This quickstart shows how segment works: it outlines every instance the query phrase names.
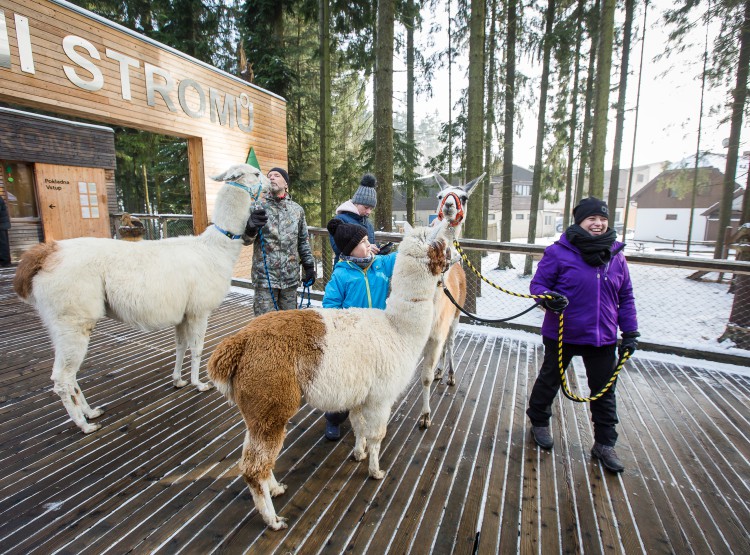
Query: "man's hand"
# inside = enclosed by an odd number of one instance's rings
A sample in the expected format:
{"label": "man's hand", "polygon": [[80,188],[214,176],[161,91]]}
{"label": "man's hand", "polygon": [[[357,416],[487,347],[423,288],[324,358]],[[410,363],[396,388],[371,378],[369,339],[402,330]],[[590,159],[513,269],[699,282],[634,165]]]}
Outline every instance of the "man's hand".
{"label": "man's hand", "polygon": [[251,212],[250,217],[246,225],[245,234],[249,237],[254,237],[262,227],[266,225],[268,218],[266,211],[262,208],[258,208]]}
{"label": "man's hand", "polygon": [[555,313],[560,313],[567,307],[569,303],[568,299],[564,295],[554,292],[547,291],[543,294],[552,298],[542,300],[541,304],[547,309]]}
{"label": "man's hand", "polygon": [[316,279],[316,272],[314,267],[304,267],[304,274],[303,285],[306,287],[311,286],[315,283]]}

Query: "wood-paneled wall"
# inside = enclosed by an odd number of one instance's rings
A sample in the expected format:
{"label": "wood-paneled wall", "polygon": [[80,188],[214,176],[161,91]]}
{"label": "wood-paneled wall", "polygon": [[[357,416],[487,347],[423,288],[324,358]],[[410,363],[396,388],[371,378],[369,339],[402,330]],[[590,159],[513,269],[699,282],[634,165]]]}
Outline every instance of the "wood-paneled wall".
{"label": "wood-paneled wall", "polygon": [[[4,17],[10,54],[10,67],[0,67],[0,101],[87,119],[93,123],[115,124],[162,134],[188,138],[191,161],[191,184],[195,231],[201,232],[210,217],[219,184],[209,178],[232,164],[245,162],[250,146],[254,148],[262,169],[287,165],[286,102],[280,97],[72,5],[48,0],[4,0],[0,8],[0,16]],[[254,122],[251,132],[210,118],[209,89],[219,91],[219,99],[246,97],[253,106]],[[65,73],[73,70],[81,81],[92,83],[94,74],[68,56],[63,47],[63,40],[69,36],[96,49],[93,53],[80,46],[74,48],[75,54],[101,72],[104,85],[97,91],[86,90],[75,84]],[[153,105],[149,105],[146,82],[146,63],[158,69],[153,81],[159,86],[167,83],[166,74],[173,80],[173,89],[168,96],[176,110],[172,111],[160,93],[153,94]],[[185,88],[185,101],[193,113],[197,111],[200,99],[198,88],[205,92],[207,109],[202,117],[191,117],[179,106],[178,87],[185,79],[199,85]],[[138,63],[127,70],[130,98],[126,99],[120,63],[108,53],[115,52]],[[24,20],[27,24],[34,73],[22,70],[21,55],[25,35]],[[18,30],[16,21],[22,22]]]}

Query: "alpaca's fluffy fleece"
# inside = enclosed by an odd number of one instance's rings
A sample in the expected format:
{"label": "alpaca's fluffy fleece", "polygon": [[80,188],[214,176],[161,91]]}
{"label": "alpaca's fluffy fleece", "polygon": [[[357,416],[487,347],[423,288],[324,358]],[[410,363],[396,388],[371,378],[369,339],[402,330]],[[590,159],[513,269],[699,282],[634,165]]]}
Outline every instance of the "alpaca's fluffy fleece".
{"label": "alpaca's fluffy fleece", "polygon": [[[72,420],[86,433],[100,428],[86,421],[103,413],[102,408],[90,409],[76,381],[76,374],[86,354],[90,335],[99,319],[107,315],[144,331],[174,326],[177,346],[173,382],[178,388],[187,384],[181,377],[183,356],[189,346],[191,353],[191,382],[202,391],[212,388],[211,384],[200,382],[198,375],[208,315],[220,304],[230,286],[233,267],[240,253],[242,243],[239,239],[245,228],[252,204],[249,188],[256,193],[269,182],[257,169],[245,164],[234,166],[214,179],[241,184],[245,187],[226,183],[217,193],[214,210],[214,223],[201,236],[179,237],[156,241],[131,242],[96,238],[82,238],[58,241],[34,247],[22,257],[13,283],[19,297],[35,306],[51,337],[56,351],[52,375],[55,392],[59,394]],[[238,237],[231,239],[225,232]]]}
{"label": "alpaca's fluffy fleece", "polygon": [[443,241],[433,242],[426,230],[416,230],[401,243],[394,271],[391,294],[385,311],[362,309],[310,309],[268,313],[255,319],[234,336],[226,339],[214,350],[208,365],[209,376],[229,399],[237,404],[247,427],[240,468],[252,494],[257,509],[271,529],[286,528],[284,519],[276,515],[271,499],[286,489],[273,477],[273,467],[284,440],[286,423],[298,409],[302,396],[310,406],[327,411],[349,410],[355,437],[354,459],[362,460],[369,455],[369,474],[379,480],[384,474],[379,465],[379,452],[392,405],[408,385],[432,325],[433,297],[438,278],[445,266],[446,250]]}
{"label": "alpaca's fluffy fleece", "polygon": [[[435,309],[433,325],[424,349],[420,373],[423,386],[423,405],[419,423],[420,427],[426,428],[431,425],[431,412],[429,402],[431,391],[431,385],[435,379],[442,380],[443,372],[447,367],[448,371],[447,385],[455,385],[453,353],[455,336],[460,316],[460,312],[443,291],[440,286],[435,293],[434,299]],[[438,209],[439,218],[449,223],[449,230],[446,234],[451,242],[460,235],[464,215],[467,211],[468,199],[485,174],[462,187],[450,186],[441,179],[437,179],[442,188],[438,195]],[[451,294],[459,305],[464,306],[466,298],[466,276],[460,262],[455,262],[444,275],[442,284]],[[456,251],[452,248],[452,260],[460,260]],[[443,360],[439,367],[441,356]]]}

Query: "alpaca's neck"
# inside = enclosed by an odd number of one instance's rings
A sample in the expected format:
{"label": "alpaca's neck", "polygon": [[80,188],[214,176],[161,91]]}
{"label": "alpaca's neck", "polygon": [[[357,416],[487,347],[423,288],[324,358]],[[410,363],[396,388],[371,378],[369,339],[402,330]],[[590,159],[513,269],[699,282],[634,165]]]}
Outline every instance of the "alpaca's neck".
{"label": "alpaca's neck", "polygon": [[399,331],[400,336],[407,336],[420,341],[428,335],[433,317],[434,307],[434,293],[438,278],[427,275],[423,272],[410,272],[405,268],[400,268],[401,271],[394,274],[392,282],[391,293],[388,298],[386,308],[387,317]]}

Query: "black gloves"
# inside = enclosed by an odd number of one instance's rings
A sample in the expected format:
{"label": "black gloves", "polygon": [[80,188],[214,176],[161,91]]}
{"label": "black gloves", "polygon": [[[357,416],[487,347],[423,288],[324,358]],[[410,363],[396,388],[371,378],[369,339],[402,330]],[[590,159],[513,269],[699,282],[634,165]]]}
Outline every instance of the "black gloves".
{"label": "black gloves", "polygon": [[637,331],[633,331],[629,332],[622,332],[622,339],[620,345],[618,349],[618,356],[622,357],[624,352],[627,350],[631,356],[636,351],[638,343],[637,338],[640,337],[640,333]]}
{"label": "black gloves", "polygon": [[543,294],[553,298],[550,299],[543,299],[541,303],[543,307],[555,313],[560,313],[567,307],[569,303],[568,299],[563,295],[555,292],[547,291]]}
{"label": "black gloves", "polygon": [[245,234],[249,237],[254,237],[258,232],[268,221],[268,217],[264,208],[257,208],[251,212],[250,217],[246,225]]}
{"label": "black gloves", "polygon": [[379,247],[379,250],[378,254],[381,255],[385,255],[390,254],[391,251],[393,247],[393,242],[389,242]]}
{"label": "black gloves", "polygon": [[314,266],[310,267],[304,267],[304,273],[303,286],[307,287],[311,286],[315,283],[316,279],[316,272]]}

